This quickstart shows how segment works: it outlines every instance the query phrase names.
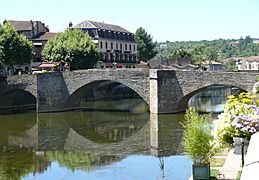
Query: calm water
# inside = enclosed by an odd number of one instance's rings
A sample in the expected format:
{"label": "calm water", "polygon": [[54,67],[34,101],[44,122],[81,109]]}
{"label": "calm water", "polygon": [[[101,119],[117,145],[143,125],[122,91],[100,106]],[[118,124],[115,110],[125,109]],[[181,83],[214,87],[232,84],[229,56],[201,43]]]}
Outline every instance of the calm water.
{"label": "calm water", "polygon": [[189,100],[188,104],[189,106],[193,106],[201,112],[213,112],[218,113],[223,111],[224,105],[225,104],[227,100],[229,95],[233,94],[235,95],[239,94],[242,90],[238,88],[234,87],[220,86],[212,86],[205,89],[203,90],[205,91],[201,91],[196,94]]}
{"label": "calm water", "polygon": [[[159,115],[151,115],[145,112],[147,108],[143,101],[138,99],[132,100],[127,100],[110,101],[85,102],[84,105],[87,109],[80,112],[50,113],[46,113],[36,114],[36,112],[13,115],[0,115],[0,179],[20,179],[24,180],[37,179],[57,179],[68,180],[72,179],[115,180],[132,180],[130,179],[149,180],[166,179],[187,180],[191,175],[192,162],[187,156],[183,154],[182,141],[182,130],[179,123],[183,120],[183,114]],[[229,90],[221,90],[217,89],[213,92],[209,91],[204,94],[199,94],[190,101],[194,106],[198,107],[207,106],[207,110],[214,106],[218,112],[218,104],[222,106],[230,92]],[[203,100],[210,97],[209,96],[217,100]]]}
{"label": "calm water", "polygon": [[[128,104],[132,107],[130,112],[123,112],[101,111],[99,107],[97,112],[72,112],[45,114],[30,113],[13,115],[0,115],[0,148],[1,152],[0,159],[0,179],[89,179],[178,179],[188,179],[191,174],[191,162],[189,158],[182,154],[181,137],[182,139],[182,130],[179,124],[184,115],[169,115],[157,116],[142,112],[140,113],[142,105],[137,105],[130,100]],[[122,109],[129,108],[121,105],[114,107]]]}

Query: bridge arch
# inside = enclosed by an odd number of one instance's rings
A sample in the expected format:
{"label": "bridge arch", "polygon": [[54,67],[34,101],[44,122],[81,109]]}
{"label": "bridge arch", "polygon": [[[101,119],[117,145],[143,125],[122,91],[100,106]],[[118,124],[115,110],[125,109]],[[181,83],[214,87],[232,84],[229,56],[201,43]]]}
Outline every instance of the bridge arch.
{"label": "bridge arch", "polygon": [[5,91],[0,97],[0,110],[4,111],[9,110],[15,108],[15,109],[19,108],[24,109],[36,109],[36,98],[34,95],[29,92],[22,89],[10,89],[12,90]]}
{"label": "bridge arch", "polygon": [[68,89],[69,95],[71,95],[76,91],[87,84],[99,82],[107,81],[111,81],[119,83],[124,85],[128,87],[134,91],[138,94],[149,104],[149,90],[150,92],[149,85],[149,70],[143,69],[109,69],[90,69],[90,70],[72,71],[63,73],[63,76]]}
{"label": "bridge arch", "polygon": [[110,90],[109,94],[113,95],[121,85],[123,85],[129,88],[134,94],[134,96],[138,96],[142,99],[148,104],[149,104],[147,97],[148,96],[143,96],[143,95],[139,90],[134,88],[135,87],[128,83],[123,83],[115,81],[107,80],[96,80],[91,82],[90,82],[83,85],[77,89],[71,94],[70,95],[65,102],[65,106],[66,108],[73,107],[77,107],[80,105],[82,97],[83,98],[87,93],[90,97],[93,89],[98,89],[104,88],[102,89]]}
{"label": "bridge arch", "polygon": [[221,84],[210,84],[212,85],[207,85],[197,89],[194,89],[194,90],[190,92],[185,94],[177,103],[176,107],[176,111],[183,111],[187,109],[188,107],[188,103],[191,98],[196,94],[210,87],[220,86],[225,87],[229,87],[233,88],[234,87],[238,88],[242,91],[248,91],[244,85],[236,84],[237,85]]}

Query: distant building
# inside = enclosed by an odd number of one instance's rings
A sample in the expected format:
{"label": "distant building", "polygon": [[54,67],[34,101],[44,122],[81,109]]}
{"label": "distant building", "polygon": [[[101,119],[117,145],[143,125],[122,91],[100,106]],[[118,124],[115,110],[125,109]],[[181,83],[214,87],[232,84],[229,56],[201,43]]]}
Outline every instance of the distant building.
{"label": "distant building", "polygon": [[202,63],[207,71],[224,71],[228,69],[221,63],[216,61],[210,60],[212,61],[207,60],[205,61],[202,62]]}
{"label": "distant building", "polygon": [[237,58],[233,58],[233,59],[236,63],[237,68],[242,71],[243,70],[259,70],[259,56],[252,56],[250,57],[245,57]]}
{"label": "distant building", "polygon": [[[33,20],[27,21],[10,20],[6,20],[2,23],[4,24],[7,23],[7,22],[11,24],[19,34],[22,34],[26,36],[32,42],[35,52],[35,54],[30,66],[30,68],[35,68],[36,70],[38,66],[42,60],[41,57],[41,53],[45,45],[49,39],[54,38],[57,34],[58,33],[49,32],[49,28],[45,24],[40,21],[31,21]],[[16,65],[16,69],[21,69],[24,71],[25,68],[28,69],[28,67],[24,67],[19,65]]]}
{"label": "distant building", "polygon": [[240,44],[239,41],[233,41],[229,43],[229,46],[234,47],[236,47]]}
{"label": "distant building", "polygon": [[42,61],[41,54],[42,51],[44,47],[48,40],[53,39],[57,34],[58,33],[49,32],[45,32],[45,33],[38,36],[32,39],[31,39],[35,50],[35,54],[33,62],[40,62]]}
{"label": "distant building", "polygon": [[24,21],[10,20],[6,20],[2,23],[5,24],[7,22],[11,24],[16,30],[19,34],[23,34],[24,35],[30,40],[37,37],[38,36],[45,33],[45,32],[49,32],[49,28],[45,26],[45,24],[40,21],[35,21],[29,20],[31,21]]}
{"label": "distant building", "polygon": [[163,58],[158,55],[148,61],[149,66],[154,69],[155,68],[160,68],[169,69],[178,70],[187,71],[198,70],[199,67],[196,65],[191,64],[192,60],[190,59],[185,58],[175,59],[167,59]]}
{"label": "distant building", "polygon": [[255,38],[253,38],[253,43],[255,44],[259,44],[259,39]]}
{"label": "distant building", "polygon": [[80,29],[89,35],[96,44],[100,51],[100,58],[97,64],[100,68],[106,68],[115,67],[120,68],[124,67],[128,68],[132,67],[136,67],[136,64],[138,64],[137,55],[137,45],[134,38],[134,34],[123,28],[117,25],[108,24],[104,23],[86,20],[74,26],[70,22],[69,29]]}

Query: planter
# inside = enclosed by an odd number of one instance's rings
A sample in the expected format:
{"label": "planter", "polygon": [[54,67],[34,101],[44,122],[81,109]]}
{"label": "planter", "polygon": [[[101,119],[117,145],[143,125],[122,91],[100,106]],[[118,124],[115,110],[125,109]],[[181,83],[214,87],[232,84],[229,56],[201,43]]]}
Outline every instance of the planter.
{"label": "planter", "polygon": [[[243,138],[239,137],[233,137],[234,154],[241,155],[242,144],[241,139]],[[246,137],[244,140],[244,153],[246,154],[249,143],[249,141],[247,141]]]}
{"label": "planter", "polygon": [[208,180],[209,180],[210,176],[210,167],[209,163],[208,165],[194,165],[193,163],[192,167],[193,175],[193,180],[199,179]]}

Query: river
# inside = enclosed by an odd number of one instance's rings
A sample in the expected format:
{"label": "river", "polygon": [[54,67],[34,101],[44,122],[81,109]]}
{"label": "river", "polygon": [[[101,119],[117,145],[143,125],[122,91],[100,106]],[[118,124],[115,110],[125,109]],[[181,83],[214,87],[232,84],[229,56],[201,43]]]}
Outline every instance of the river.
{"label": "river", "polygon": [[[153,115],[147,112],[147,107],[144,101],[140,99],[125,99],[118,100],[87,102],[84,103],[85,110],[59,113],[41,113],[31,112],[8,115],[0,115],[0,179],[20,179],[24,180],[37,179],[64,179],[68,180],[73,179],[110,179],[114,180],[129,179],[152,179],[169,179],[186,180],[191,176],[192,170],[192,162],[184,153],[182,146],[182,136],[183,132],[179,122],[183,121],[184,114]],[[229,89],[224,92],[216,88],[216,92],[212,93],[208,89],[204,95],[198,94],[189,101],[190,106],[198,106],[203,112],[202,105],[210,107],[215,106],[217,113],[230,92]],[[207,100],[205,104],[203,98],[208,98],[208,94],[216,99],[221,98],[225,100]],[[213,102],[211,106],[208,106],[208,102]]]}

